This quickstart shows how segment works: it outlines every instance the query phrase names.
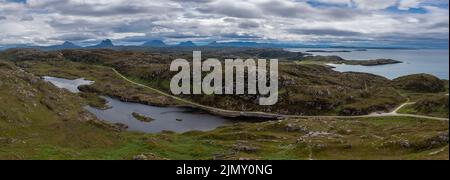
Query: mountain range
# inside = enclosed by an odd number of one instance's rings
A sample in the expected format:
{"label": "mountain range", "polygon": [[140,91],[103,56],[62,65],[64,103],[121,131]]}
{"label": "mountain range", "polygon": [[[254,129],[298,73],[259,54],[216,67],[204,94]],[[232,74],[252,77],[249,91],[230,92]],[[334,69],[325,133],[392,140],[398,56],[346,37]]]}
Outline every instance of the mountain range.
{"label": "mountain range", "polygon": [[160,40],[151,40],[146,42],[141,45],[135,46],[120,46],[114,45],[111,39],[105,39],[96,45],[83,47],[67,41],[62,44],[58,45],[46,46],[38,46],[18,44],[16,45],[0,46],[0,50],[4,50],[14,48],[30,48],[50,51],[54,50],[71,49],[84,49],[82,48],[91,49],[102,49],[125,48],[152,48],[175,47],[237,47],[260,48],[351,48],[356,49],[360,48],[373,49],[407,49],[409,48],[395,47],[362,47],[340,46],[318,45],[289,44],[277,43],[269,43],[247,42],[238,41],[232,42],[219,42],[215,41],[205,45],[198,45],[191,41],[181,42],[177,44],[173,45],[167,44]]}

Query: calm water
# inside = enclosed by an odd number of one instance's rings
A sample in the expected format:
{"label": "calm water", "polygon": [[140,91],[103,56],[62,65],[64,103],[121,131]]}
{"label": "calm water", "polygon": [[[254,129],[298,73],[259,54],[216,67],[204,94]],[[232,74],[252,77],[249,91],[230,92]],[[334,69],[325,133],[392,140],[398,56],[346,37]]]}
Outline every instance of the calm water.
{"label": "calm water", "polygon": [[[94,114],[100,119],[113,123],[120,123],[129,126],[129,131],[152,133],[158,133],[166,130],[181,133],[195,130],[204,131],[212,130],[224,125],[231,124],[232,122],[224,118],[208,114],[203,114],[195,112],[185,108],[156,107],[134,103],[121,102],[121,101],[107,97],[103,97],[108,101],[108,106],[112,108],[105,110],[101,110],[90,107],[86,107],[87,110]],[[132,115],[133,112],[138,113],[147,117],[151,117],[155,120],[151,122],[142,122],[136,119]]]}
{"label": "calm water", "polygon": [[[195,130],[202,131],[207,131],[215,129],[220,126],[231,124],[232,121],[221,117],[208,114],[204,114],[184,108],[158,107],[134,103],[121,102],[121,101],[107,97],[104,97],[108,102],[107,106],[112,108],[105,110],[101,110],[88,106],[84,108],[98,117],[96,118],[112,123],[119,123],[127,125],[129,131],[149,133],[158,133],[164,131],[170,131],[182,133]],[[87,85],[94,83],[93,81],[88,81],[84,79],[71,80],[45,76],[44,80],[51,83],[60,88],[64,88],[74,93],[79,93],[78,86]],[[151,122],[143,122],[135,119],[132,115],[132,113],[136,113],[155,119]]]}
{"label": "calm water", "polygon": [[78,93],[80,92],[78,88],[79,86],[86,85],[90,85],[94,83],[93,81],[89,81],[82,78],[74,80],[72,80],[60,78],[45,76],[43,77],[44,81],[50,82],[54,85],[60,88],[66,89],[73,93]]}
{"label": "calm water", "polygon": [[[405,63],[400,64],[366,67],[368,66],[340,65],[334,65],[337,71],[343,72],[347,72],[351,71],[356,72],[365,72],[380,75],[392,79],[402,76],[407,75],[421,73],[426,73],[434,75],[442,79],[449,79],[449,49],[439,50],[426,49],[420,50],[403,50],[381,49],[370,49],[366,51],[341,52],[325,53],[322,52],[318,53],[311,53],[309,54],[329,56],[330,55],[336,55],[349,60],[363,60],[380,59],[382,58],[398,60]],[[329,51],[342,50],[344,49],[302,49],[286,49],[295,52],[305,52],[309,50],[325,50]]]}

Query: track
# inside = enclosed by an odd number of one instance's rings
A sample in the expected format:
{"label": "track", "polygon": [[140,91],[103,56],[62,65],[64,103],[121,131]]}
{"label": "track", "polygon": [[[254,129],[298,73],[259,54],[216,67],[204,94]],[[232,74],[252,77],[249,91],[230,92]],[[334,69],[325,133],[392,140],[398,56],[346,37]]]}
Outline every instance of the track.
{"label": "track", "polygon": [[120,77],[128,82],[133,84],[153,91],[164,96],[169,97],[176,100],[184,103],[193,107],[201,109],[209,112],[214,114],[229,117],[248,117],[271,118],[281,119],[286,118],[336,118],[347,119],[360,118],[383,117],[409,117],[427,119],[432,120],[447,121],[450,119],[446,118],[442,118],[427,116],[408,114],[399,114],[398,111],[407,105],[411,105],[415,103],[408,102],[401,105],[393,111],[389,113],[376,113],[368,115],[358,116],[306,116],[290,115],[278,114],[259,112],[252,112],[234,111],[217,108],[203,105],[181,98],[174,96],[159,90],[146,85],[135,82],[126,77],[117,71],[116,69],[112,68],[113,71]]}

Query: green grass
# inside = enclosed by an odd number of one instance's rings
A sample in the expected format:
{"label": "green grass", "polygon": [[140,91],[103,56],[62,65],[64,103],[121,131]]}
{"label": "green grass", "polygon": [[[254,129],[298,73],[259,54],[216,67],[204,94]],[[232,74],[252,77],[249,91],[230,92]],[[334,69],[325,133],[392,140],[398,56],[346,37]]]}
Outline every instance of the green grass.
{"label": "green grass", "polygon": [[408,95],[411,100],[412,98],[411,102],[413,102],[416,104],[408,105],[399,110],[399,113],[406,114],[412,114],[429,116],[447,118],[449,117],[449,99],[448,95],[441,93],[435,94],[431,94],[429,93],[421,94],[416,93],[412,95],[410,94]]}
{"label": "green grass", "polygon": [[[0,64],[0,100],[7,103],[0,104],[0,159],[130,159],[139,154],[151,155],[155,159],[298,159],[376,159],[448,159],[448,121],[436,121],[405,117],[395,117],[348,119],[317,118],[295,119],[255,123],[238,123],[207,132],[145,134],[125,132],[120,132],[84,113],[83,106],[89,102],[80,96],[59,89],[47,83],[42,82],[32,75],[7,66]],[[100,68],[90,67],[93,72],[85,76],[89,79],[96,80],[94,87],[105,93],[129,93],[136,92],[143,93],[139,87],[131,86]],[[69,73],[55,72],[54,69],[36,68],[33,72],[49,71],[55,75],[74,74],[91,70],[69,63],[67,68]],[[109,88],[109,92],[104,89]]]}

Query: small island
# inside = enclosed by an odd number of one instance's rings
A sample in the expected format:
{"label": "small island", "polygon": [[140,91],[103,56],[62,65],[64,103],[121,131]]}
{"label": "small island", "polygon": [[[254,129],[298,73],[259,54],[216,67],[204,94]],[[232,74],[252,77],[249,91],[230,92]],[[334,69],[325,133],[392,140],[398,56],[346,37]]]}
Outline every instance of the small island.
{"label": "small island", "polygon": [[374,60],[347,60],[340,62],[340,64],[355,65],[370,66],[387,65],[394,64],[398,64],[403,63],[403,62],[395,60],[389,59],[376,59]]}
{"label": "small island", "polygon": [[134,118],[142,122],[151,122],[155,120],[156,119],[154,119],[150,117],[145,116],[135,112],[133,112],[132,115]]}
{"label": "small island", "polygon": [[338,56],[308,56],[303,58],[300,62],[306,63],[327,64],[341,64],[352,65],[371,66],[386,65],[403,63],[403,62],[391,59],[385,59],[365,60],[347,60],[342,58]]}
{"label": "small island", "polygon": [[309,50],[305,52],[312,53],[346,53],[351,52],[353,51],[345,50]]}

